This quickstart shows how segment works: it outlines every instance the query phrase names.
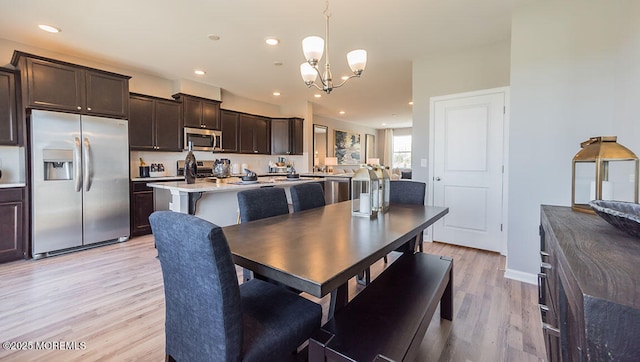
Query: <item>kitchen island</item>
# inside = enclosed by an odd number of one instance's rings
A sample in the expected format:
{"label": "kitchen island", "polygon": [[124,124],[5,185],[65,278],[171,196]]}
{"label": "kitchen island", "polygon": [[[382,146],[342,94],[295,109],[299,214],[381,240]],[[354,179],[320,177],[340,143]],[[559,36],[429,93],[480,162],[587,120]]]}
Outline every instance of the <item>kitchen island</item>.
{"label": "kitchen island", "polygon": [[149,187],[168,190],[171,194],[171,200],[169,206],[170,210],[194,215],[220,226],[226,226],[236,224],[238,219],[238,210],[237,193],[244,190],[266,187],[284,187],[289,204],[291,204],[289,188],[297,184],[313,182],[323,182],[323,178],[307,177],[301,177],[297,179],[289,179],[283,176],[271,177],[259,177],[257,182],[244,182],[239,178],[234,177],[217,180],[213,178],[198,179],[196,183],[191,184],[181,181],[147,183]]}

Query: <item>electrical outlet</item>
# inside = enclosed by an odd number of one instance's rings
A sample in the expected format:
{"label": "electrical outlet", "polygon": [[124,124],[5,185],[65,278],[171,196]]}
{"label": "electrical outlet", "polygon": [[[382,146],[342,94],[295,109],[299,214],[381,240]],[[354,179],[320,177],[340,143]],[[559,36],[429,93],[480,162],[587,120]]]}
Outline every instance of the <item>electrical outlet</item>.
{"label": "electrical outlet", "polygon": [[424,159],[424,158],[420,160],[420,163],[421,167],[427,167],[427,159]]}

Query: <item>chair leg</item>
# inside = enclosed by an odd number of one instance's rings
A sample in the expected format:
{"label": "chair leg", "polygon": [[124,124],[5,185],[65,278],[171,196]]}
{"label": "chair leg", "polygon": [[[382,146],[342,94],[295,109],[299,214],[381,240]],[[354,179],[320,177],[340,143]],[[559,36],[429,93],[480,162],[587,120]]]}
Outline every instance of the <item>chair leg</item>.
{"label": "chair leg", "polygon": [[165,362],[176,362],[176,361],[171,355],[165,354]]}
{"label": "chair leg", "polygon": [[386,254],[383,258],[385,264],[389,263],[388,262],[388,258]]}

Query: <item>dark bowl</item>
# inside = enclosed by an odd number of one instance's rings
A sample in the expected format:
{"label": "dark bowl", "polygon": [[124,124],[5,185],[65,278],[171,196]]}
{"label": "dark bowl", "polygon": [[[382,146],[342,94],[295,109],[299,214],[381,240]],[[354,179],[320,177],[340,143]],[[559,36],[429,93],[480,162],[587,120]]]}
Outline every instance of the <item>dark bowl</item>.
{"label": "dark bowl", "polygon": [[257,176],[242,176],[242,181],[257,181]]}
{"label": "dark bowl", "polygon": [[296,179],[300,178],[300,175],[296,173],[297,174],[287,174],[287,178],[290,179]]}
{"label": "dark bowl", "polygon": [[606,221],[617,228],[635,237],[640,238],[640,204],[629,202],[605,200],[594,200],[589,202],[589,204],[596,213]]}

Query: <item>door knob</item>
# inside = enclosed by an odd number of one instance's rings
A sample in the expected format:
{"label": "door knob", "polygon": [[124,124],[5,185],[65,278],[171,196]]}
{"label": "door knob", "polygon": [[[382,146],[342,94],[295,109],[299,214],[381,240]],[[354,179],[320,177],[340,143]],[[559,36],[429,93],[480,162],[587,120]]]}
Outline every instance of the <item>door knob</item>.
{"label": "door knob", "polygon": [[435,177],[435,181],[441,181],[441,178],[439,177]]}

